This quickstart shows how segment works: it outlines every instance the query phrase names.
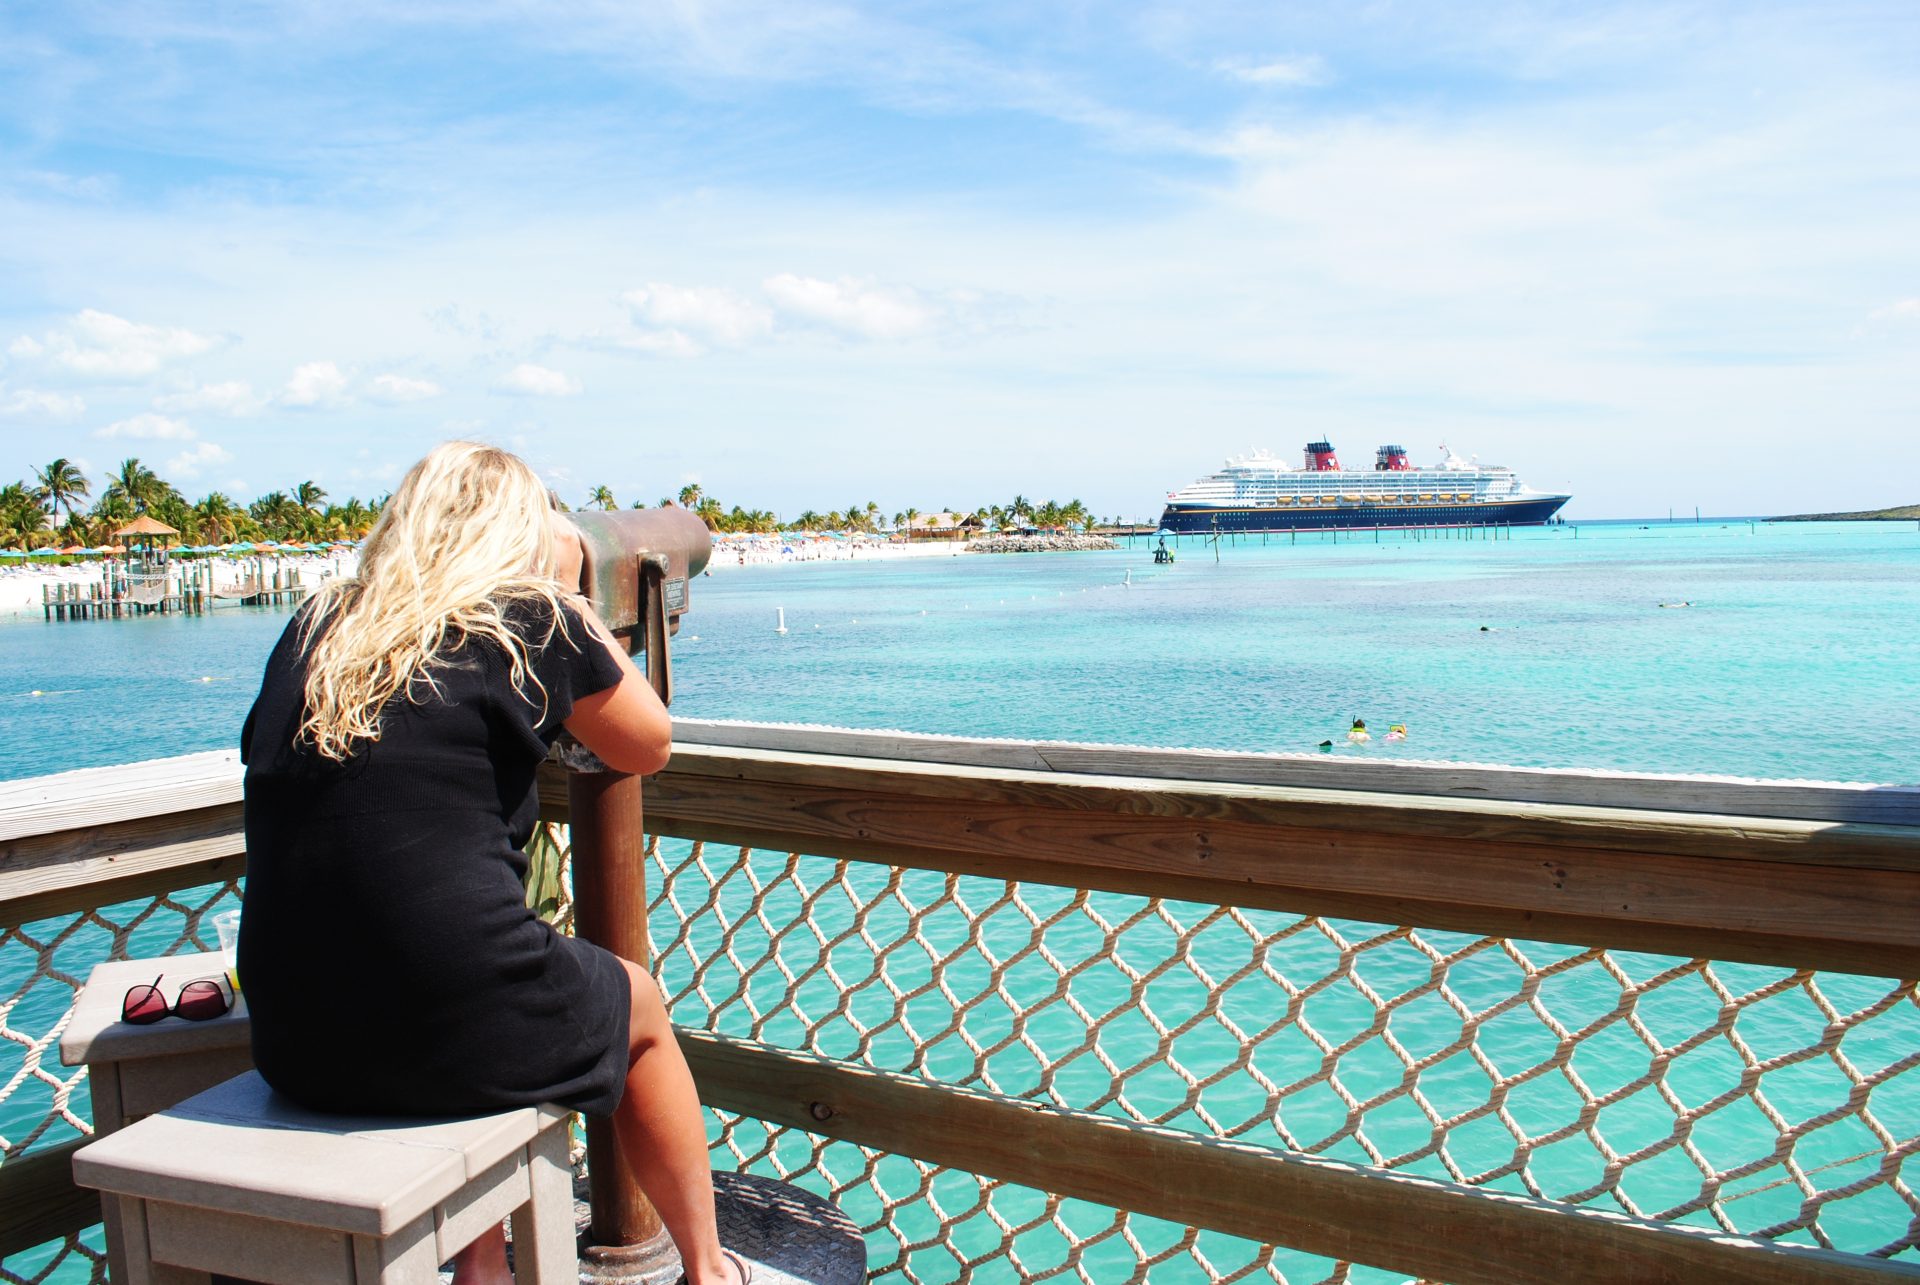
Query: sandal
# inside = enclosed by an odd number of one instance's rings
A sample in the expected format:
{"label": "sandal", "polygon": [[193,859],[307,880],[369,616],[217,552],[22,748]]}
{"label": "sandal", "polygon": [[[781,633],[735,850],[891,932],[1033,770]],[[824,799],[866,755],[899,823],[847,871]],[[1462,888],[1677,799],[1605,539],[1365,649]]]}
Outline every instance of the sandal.
{"label": "sandal", "polygon": [[[723,1247],[721,1252],[725,1258],[731,1262],[738,1274],[738,1285],[751,1285],[753,1278],[752,1263],[734,1251]],[[686,1285],[686,1278],[683,1274],[680,1280],[680,1285]]]}

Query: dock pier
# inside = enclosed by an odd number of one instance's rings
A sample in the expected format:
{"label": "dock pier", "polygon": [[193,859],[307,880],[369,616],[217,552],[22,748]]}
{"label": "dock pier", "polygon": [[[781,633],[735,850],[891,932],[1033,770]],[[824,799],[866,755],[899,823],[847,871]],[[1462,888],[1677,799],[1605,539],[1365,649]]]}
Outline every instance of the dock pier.
{"label": "dock pier", "polygon": [[97,581],[56,583],[42,586],[44,620],[73,621],[115,619],[154,614],[206,615],[220,602],[249,606],[287,606],[300,604],[311,591],[296,568],[267,566],[257,561],[246,578],[234,585],[217,585],[211,566],[183,563],[154,574],[141,574],[117,563],[106,567]]}

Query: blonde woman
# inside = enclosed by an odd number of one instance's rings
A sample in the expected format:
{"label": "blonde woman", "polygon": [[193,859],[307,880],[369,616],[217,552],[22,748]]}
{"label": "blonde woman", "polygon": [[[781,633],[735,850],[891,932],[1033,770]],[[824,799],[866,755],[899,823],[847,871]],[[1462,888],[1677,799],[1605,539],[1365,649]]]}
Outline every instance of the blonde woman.
{"label": "blonde woman", "polygon": [[[292,622],[274,651],[242,733],[248,873],[238,964],[250,1005],[256,1066],[274,1089],[315,1109],[345,1112],[475,1113],[549,1101],[611,1118],[624,1154],[681,1252],[690,1285],[745,1282],[751,1267],[718,1244],[702,1113],[656,985],[646,972],[600,948],[556,933],[525,907],[523,847],[536,821],[535,770],[564,727],[615,769],[646,774],[666,764],[672,738],[667,710],[576,593],[582,556],[577,538],[526,463],[498,448],[458,441],[438,447],[407,473],[366,542],[357,576],[329,584]],[[510,1279],[497,1226],[454,1259],[458,1285],[497,1285]]]}

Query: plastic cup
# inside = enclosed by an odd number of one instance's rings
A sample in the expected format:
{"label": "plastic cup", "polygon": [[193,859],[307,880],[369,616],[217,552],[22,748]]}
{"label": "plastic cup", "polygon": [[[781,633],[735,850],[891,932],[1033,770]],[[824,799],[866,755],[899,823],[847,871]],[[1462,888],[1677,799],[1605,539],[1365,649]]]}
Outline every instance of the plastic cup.
{"label": "plastic cup", "polygon": [[242,911],[232,910],[218,913],[212,919],[218,938],[228,980],[236,997],[240,989],[237,974],[237,945]]}

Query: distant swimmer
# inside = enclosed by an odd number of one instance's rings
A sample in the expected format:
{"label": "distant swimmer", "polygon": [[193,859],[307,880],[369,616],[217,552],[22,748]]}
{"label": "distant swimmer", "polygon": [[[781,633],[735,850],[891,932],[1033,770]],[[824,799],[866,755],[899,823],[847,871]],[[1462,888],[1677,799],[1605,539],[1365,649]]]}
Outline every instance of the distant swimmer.
{"label": "distant swimmer", "polygon": [[1684,600],[1675,602],[1664,602],[1658,603],[1659,607],[1667,609],[1686,608],[1690,608],[1693,604],[1689,601]]}
{"label": "distant swimmer", "polygon": [[1385,741],[1392,742],[1404,741],[1407,737],[1407,727],[1401,723],[1393,723],[1390,727],[1385,737]]}
{"label": "distant swimmer", "polygon": [[1371,736],[1363,719],[1355,718],[1347,735],[1348,741],[1353,744],[1364,744],[1370,741]]}
{"label": "distant swimmer", "polygon": [[1330,740],[1324,740],[1319,743],[1318,748],[1323,751],[1331,751],[1334,747],[1334,743]]}

